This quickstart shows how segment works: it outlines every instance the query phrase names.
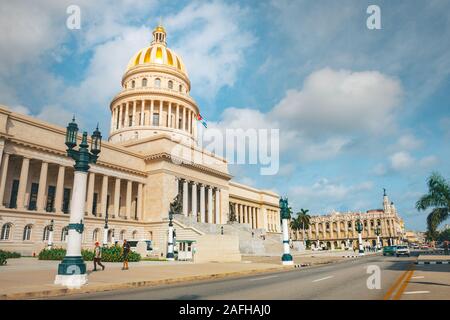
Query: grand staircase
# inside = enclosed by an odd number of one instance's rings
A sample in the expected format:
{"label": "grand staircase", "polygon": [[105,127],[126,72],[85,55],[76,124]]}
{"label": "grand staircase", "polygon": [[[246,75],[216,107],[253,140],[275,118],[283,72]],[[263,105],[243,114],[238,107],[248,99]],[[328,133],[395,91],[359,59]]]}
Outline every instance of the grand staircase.
{"label": "grand staircase", "polygon": [[262,229],[253,229],[247,224],[234,223],[222,224],[213,224],[197,222],[195,218],[191,217],[186,217],[182,215],[174,215],[174,219],[183,225],[194,228],[206,234],[221,234],[223,227],[223,235],[236,235],[239,239],[239,245],[241,254],[250,255],[261,255],[270,256],[274,255],[276,256],[281,254],[283,250],[281,234],[268,233]]}

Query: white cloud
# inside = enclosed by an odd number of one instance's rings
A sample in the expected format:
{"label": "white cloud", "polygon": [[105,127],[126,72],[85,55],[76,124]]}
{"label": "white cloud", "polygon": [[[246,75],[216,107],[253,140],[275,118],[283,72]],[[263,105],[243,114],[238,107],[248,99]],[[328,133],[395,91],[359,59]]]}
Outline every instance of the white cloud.
{"label": "white cloud", "polygon": [[398,152],[397,152],[391,156],[390,155],[390,159],[391,167],[395,170],[403,170],[411,168],[414,164],[415,162],[414,158],[407,152],[402,151]]}
{"label": "white cloud", "polygon": [[302,89],[294,90],[289,90],[283,99],[272,111],[272,116],[279,119],[303,132],[313,135],[322,135],[326,133],[344,134],[358,132],[383,133],[394,125],[394,113],[399,106],[402,95],[402,88],[398,81],[376,71],[352,72],[348,70],[334,70],[326,68],[314,72],[306,78]]}
{"label": "white cloud", "polygon": [[437,156],[432,155],[430,156],[425,157],[421,159],[420,158],[419,164],[421,167],[426,168],[430,168],[434,166],[438,163],[439,160]]}
{"label": "white cloud", "polygon": [[229,4],[219,1],[205,2],[195,1],[173,16],[168,17],[165,22],[168,32],[177,32],[179,36],[174,45],[174,49],[182,56],[189,72],[195,94],[208,98],[214,97],[218,90],[224,86],[233,86],[236,80],[239,69],[244,65],[246,58],[245,51],[257,41],[254,35],[239,26],[246,19],[247,11],[236,4]]}
{"label": "white cloud", "polygon": [[399,138],[397,143],[396,148],[406,150],[412,150],[420,148],[423,144],[423,140],[417,139],[414,135],[410,134],[406,134],[404,135],[403,135]]}

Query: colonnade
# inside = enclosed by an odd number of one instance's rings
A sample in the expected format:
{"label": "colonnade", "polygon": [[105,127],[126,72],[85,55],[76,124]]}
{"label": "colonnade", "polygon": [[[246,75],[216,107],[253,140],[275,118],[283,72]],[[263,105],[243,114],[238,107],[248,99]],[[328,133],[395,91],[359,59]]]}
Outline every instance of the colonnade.
{"label": "colonnade", "polygon": [[182,212],[184,216],[190,216],[197,217],[198,222],[205,223],[210,223],[217,224],[226,223],[226,221],[221,221],[221,207],[220,203],[221,196],[221,192],[219,188],[194,181],[190,181],[185,179],[180,179],[181,186],[180,190],[182,195]]}

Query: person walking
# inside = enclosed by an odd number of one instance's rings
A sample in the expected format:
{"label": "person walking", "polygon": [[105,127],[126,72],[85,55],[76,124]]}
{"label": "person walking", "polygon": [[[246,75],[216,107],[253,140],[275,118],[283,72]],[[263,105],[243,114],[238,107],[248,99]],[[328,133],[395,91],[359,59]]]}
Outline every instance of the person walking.
{"label": "person walking", "polygon": [[99,242],[97,242],[95,243],[94,256],[94,260],[93,258],[94,264],[94,270],[92,271],[97,271],[97,263],[101,268],[102,266],[102,271],[103,269],[104,271],[105,267],[101,262],[102,254],[102,250],[99,245]]}
{"label": "person walking", "polygon": [[130,246],[126,239],[125,238],[123,244],[122,248],[123,266],[122,270],[128,270],[128,257],[130,250]]}

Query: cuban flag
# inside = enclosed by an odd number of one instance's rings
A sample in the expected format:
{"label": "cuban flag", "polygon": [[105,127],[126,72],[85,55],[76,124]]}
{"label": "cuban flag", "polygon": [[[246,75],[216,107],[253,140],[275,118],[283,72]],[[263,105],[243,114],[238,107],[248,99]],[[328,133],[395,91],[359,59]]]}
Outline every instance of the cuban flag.
{"label": "cuban flag", "polygon": [[203,117],[202,118],[201,114],[198,114],[197,116],[197,120],[201,122],[204,127],[207,128],[207,124]]}

